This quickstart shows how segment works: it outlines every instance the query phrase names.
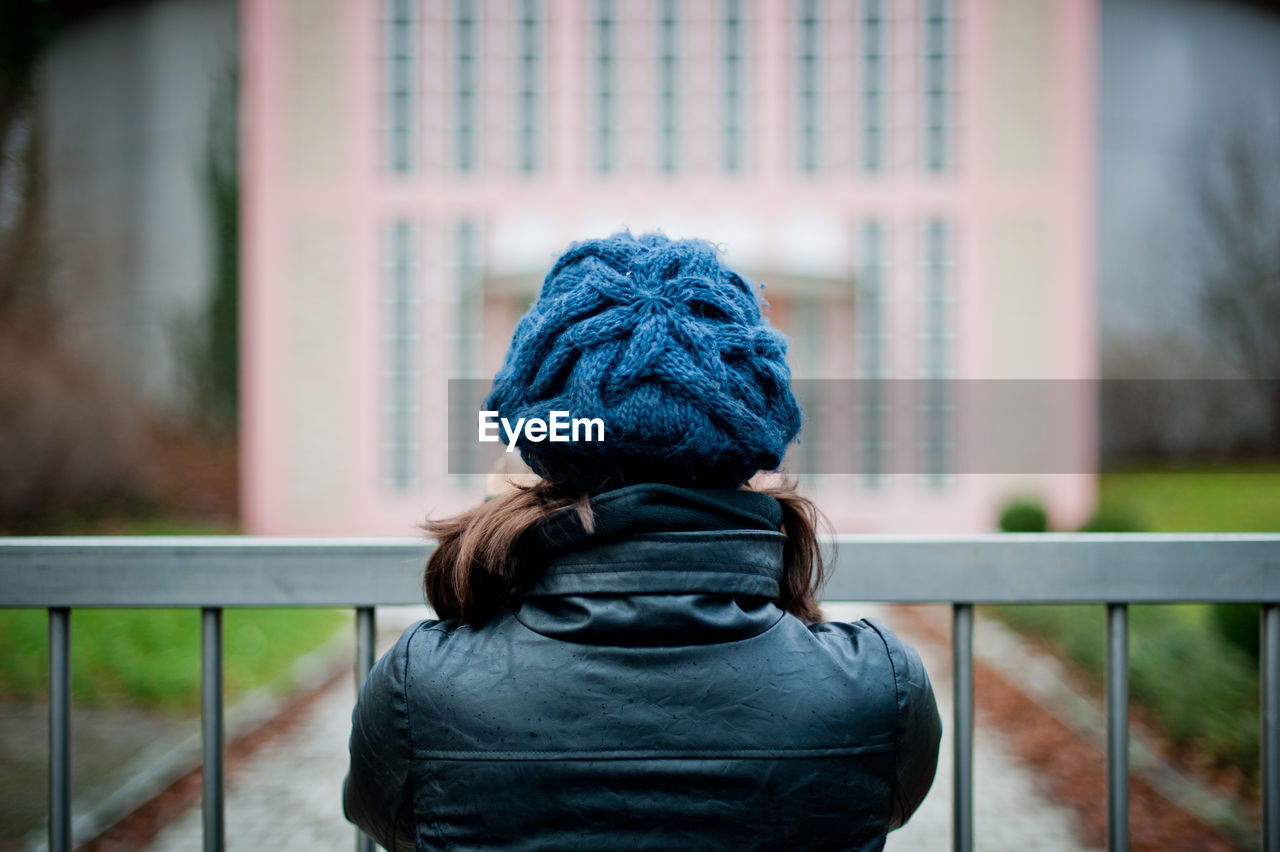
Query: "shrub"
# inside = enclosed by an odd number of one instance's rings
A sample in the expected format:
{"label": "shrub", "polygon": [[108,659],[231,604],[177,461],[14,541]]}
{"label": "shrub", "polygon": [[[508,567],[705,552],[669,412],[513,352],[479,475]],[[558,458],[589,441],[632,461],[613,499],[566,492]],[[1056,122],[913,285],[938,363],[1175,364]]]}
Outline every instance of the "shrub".
{"label": "shrub", "polygon": [[1079,532],[1101,533],[1106,532],[1116,533],[1135,532],[1141,532],[1146,530],[1146,525],[1135,515],[1126,509],[1114,506],[1100,506],[1083,525],[1079,528]]}
{"label": "shrub", "polygon": [[1002,511],[999,518],[999,527],[1002,532],[1021,533],[1046,532],[1049,527],[1047,513],[1039,501],[1032,499],[1020,499],[1008,503]]}
{"label": "shrub", "polygon": [[1218,633],[1224,640],[1248,654],[1256,664],[1260,659],[1260,613],[1259,606],[1254,604],[1216,604],[1211,606],[1211,622]]}

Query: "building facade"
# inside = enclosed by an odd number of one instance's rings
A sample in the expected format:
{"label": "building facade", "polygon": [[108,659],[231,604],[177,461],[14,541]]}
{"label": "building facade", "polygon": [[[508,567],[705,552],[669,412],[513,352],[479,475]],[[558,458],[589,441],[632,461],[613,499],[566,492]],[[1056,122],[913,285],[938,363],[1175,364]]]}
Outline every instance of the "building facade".
{"label": "building facade", "polygon": [[[840,531],[980,531],[991,527],[1001,504],[1015,496],[1038,496],[1063,526],[1080,522],[1092,507],[1096,414],[1086,402],[1057,411],[1002,412],[999,429],[1068,445],[1087,465],[967,464],[959,450],[967,434],[988,427],[964,412],[965,388],[1017,382],[1078,385],[1094,378],[1094,138],[1097,7],[1089,0],[247,0],[242,4],[243,178],[243,474],[245,527],[266,534],[411,534],[423,517],[455,511],[481,498],[482,477],[449,472],[448,380],[492,377],[514,327],[554,258],[572,241],[629,228],[712,239],[747,277],[763,284],[771,322],[787,333],[807,420],[791,466]],[[847,409],[831,403],[840,388],[857,388]]]}

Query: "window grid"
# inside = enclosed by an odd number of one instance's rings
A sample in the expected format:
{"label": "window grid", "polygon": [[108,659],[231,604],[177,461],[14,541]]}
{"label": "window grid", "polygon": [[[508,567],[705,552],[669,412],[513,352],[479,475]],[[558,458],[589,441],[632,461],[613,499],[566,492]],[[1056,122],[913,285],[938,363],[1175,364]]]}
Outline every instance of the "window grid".
{"label": "window grid", "polygon": [[891,24],[887,0],[860,0],[858,42],[860,80],[859,125],[860,164],[863,172],[878,173],[885,171],[889,162],[891,85]]}
{"label": "window grid", "polygon": [[882,484],[892,448],[889,300],[891,291],[890,264],[890,235],[888,227],[881,221],[873,220],[862,223],[857,240],[859,252],[856,292],[856,355],[857,463],[864,485],[875,488]]}
{"label": "window grid", "polygon": [[455,169],[462,174],[475,172],[479,162],[480,135],[478,126],[481,64],[479,54],[479,22],[474,0],[454,0],[453,37],[453,133]]}
{"label": "window grid", "polygon": [[522,173],[529,174],[539,171],[543,164],[545,93],[545,62],[546,52],[544,44],[546,27],[541,0],[520,0],[519,13],[516,23],[516,41],[517,45],[515,99],[517,167]]}
{"label": "window grid", "polygon": [[680,29],[678,15],[678,0],[661,0],[660,13],[657,24],[658,102],[658,154],[659,167],[663,172],[672,173],[678,169],[679,162],[680,108]]}
{"label": "window grid", "polygon": [[922,225],[921,244],[919,366],[920,462],[926,483],[935,487],[945,484],[952,470],[954,414],[951,381],[953,377],[953,332],[954,290],[953,283],[952,228],[948,222],[933,218]]}
{"label": "window grid", "polygon": [[454,245],[455,257],[453,343],[454,357],[454,378],[472,379],[481,377],[480,350],[483,292],[483,272],[481,265],[478,227],[474,222],[465,220],[456,224]]}
{"label": "window grid", "polygon": [[922,17],[922,143],[923,167],[927,172],[938,173],[949,171],[952,165],[952,140],[954,80],[954,43],[955,23],[951,0],[922,0]]}
{"label": "window grid", "polygon": [[823,369],[824,315],[824,304],[817,296],[802,294],[795,298],[793,308],[796,333],[794,337],[796,374],[807,379],[795,383],[803,415],[803,432],[799,444],[801,480],[811,486],[818,484],[817,474],[823,469],[823,427],[828,416],[826,399],[823,392],[827,383],[819,380]]}
{"label": "window grid", "polygon": [[590,148],[594,152],[593,163],[596,171],[603,174],[613,172],[617,165],[617,144],[616,131],[617,123],[618,55],[617,12],[614,0],[595,0],[594,14],[590,23],[590,65],[587,76],[591,87],[589,110],[592,138]]}
{"label": "window grid", "polygon": [[418,488],[419,482],[420,440],[420,409],[419,390],[421,383],[419,356],[421,343],[419,277],[420,264],[418,256],[419,231],[414,222],[397,220],[388,225],[384,237],[384,256],[383,337],[384,349],[383,456],[384,484],[388,490],[403,492]]}
{"label": "window grid", "polygon": [[[480,229],[476,222],[462,219],[453,227],[453,277],[450,293],[451,310],[450,339],[452,359],[452,378],[461,381],[462,396],[450,408],[451,434],[475,437],[475,414],[482,404],[482,399],[470,398],[479,391],[482,374],[483,285],[484,277]],[[450,466],[463,471],[476,471],[479,450],[474,440],[463,439],[450,446]],[[463,473],[450,477],[454,487],[470,488],[479,478],[479,474]]]}
{"label": "window grid", "polygon": [[747,86],[749,81],[747,49],[749,43],[747,29],[746,0],[723,0],[721,24],[721,163],[724,172],[737,173],[745,167]]}
{"label": "window grid", "polygon": [[396,174],[410,173],[417,169],[418,118],[417,114],[418,90],[416,83],[420,53],[418,42],[419,18],[416,0],[384,0],[382,33],[383,43],[382,67],[383,83],[383,164],[386,171]]}
{"label": "window grid", "polygon": [[796,138],[796,166],[801,172],[812,173],[819,171],[822,135],[821,118],[821,54],[822,25],[819,0],[799,0],[797,7],[794,72],[795,76]]}

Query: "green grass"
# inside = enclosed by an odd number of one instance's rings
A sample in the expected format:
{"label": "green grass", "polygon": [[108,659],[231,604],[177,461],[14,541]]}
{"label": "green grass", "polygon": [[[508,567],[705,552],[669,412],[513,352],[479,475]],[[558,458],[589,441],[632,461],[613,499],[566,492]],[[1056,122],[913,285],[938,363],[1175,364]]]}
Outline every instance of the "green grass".
{"label": "green grass", "polygon": [[1280,462],[1208,466],[1184,466],[1165,470],[1149,469],[1103,473],[1100,478],[1099,507],[1126,512],[1141,522],[1145,529],[1152,532],[1280,532]]}
{"label": "green grass", "polygon": [[[189,711],[199,705],[201,628],[199,609],[75,609],[71,616],[72,696],[76,705],[98,707],[130,707],[180,712]],[[229,700],[283,676],[298,658],[328,640],[342,625],[350,623],[350,613],[340,609],[227,609],[224,614],[224,677]],[[0,699],[41,702],[47,694],[48,624],[45,610],[0,609]],[[137,535],[223,535],[229,531],[219,526],[157,516],[95,524],[92,532]],[[79,532],[84,529],[70,523],[58,531]]]}
{"label": "green grass", "polygon": [[[1201,605],[1136,605],[1129,608],[1130,650],[1130,698],[1151,712],[1175,745],[1197,748],[1219,765],[1237,767],[1252,777],[1258,764],[1258,684],[1256,664],[1240,649],[1224,640],[1208,621],[1208,607]],[[1094,675],[1100,687],[1105,665],[1105,618],[1102,606],[1006,606],[983,608],[1020,631],[1045,638],[1070,660]]]}
{"label": "green grass", "polygon": [[[189,609],[80,609],[72,611],[72,695],[78,705],[100,707],[129,706],[182,712],[198,706],[200,691],[200,610]],[[308,609],[227,609],[224,615],[225,683],[230,700],[285,674],[296,659],[331,637],[350,617],[345,611]],[[0,657],[0,693],[11,700],[42,701],[47,689],[47,616],[44,610],[0,610],[0,646],[7,650]]]}
{"label": "green grass", "polygon": [[[1130,688],[1132,700],[1148,709],[1177,745],[1196,748],[1220,765],[1238,767],[1255,779],[1258,765],[1258,674],[1256,661],[1238,645],[1226,640],[1214,623],[1214,607],[1207,605],[1130,606]],[[1100,476],[1099,508],[1138,520],[1144,530],[1155,532],[1280,532],[1280,463],[1264,463],[1117,471]],[[1042,636],[1101,682],[1105,656],[1105,626],[1102,606],[1006,606],[985,609],[1023,632]]]}

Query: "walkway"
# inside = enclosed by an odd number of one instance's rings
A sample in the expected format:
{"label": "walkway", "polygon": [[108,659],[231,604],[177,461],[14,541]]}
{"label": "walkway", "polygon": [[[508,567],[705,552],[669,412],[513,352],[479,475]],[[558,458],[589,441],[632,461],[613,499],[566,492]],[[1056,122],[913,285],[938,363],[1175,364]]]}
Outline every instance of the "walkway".
{"label": "walkway", "polygon": [[[354,689],[346,680],[316,701],[292,730],[273,740],[233,775],[227,797],[227,843],[230,850],[352,850],[355,830],[341,816],[341,786],[347,763],[346,751]],[[1073,836],[1071,814],[1038,794],[1035,777],[1015,761],[998,732],[980,726],[975,734],[975,846],[982,850],[1086,850]],[[950,825],[951,766],[949,652],[901,630],[904,639],[919,648],[934,682],[944,720],[942,755],[935,784],[924,804],[907,826],[891,835],[887,847],[890,852],[935,852],[949,847]],[[178,852],[200,848],[201,816],[196,806],[168,826],[150,848]],[[385,647],[399,634],[394,625],[410,623],[422,611],[379,611],[379,622],[389,629],[380,637]],[[880,614],[881,608],[870,605],[827,605],[828,618],[845,619]]]}

